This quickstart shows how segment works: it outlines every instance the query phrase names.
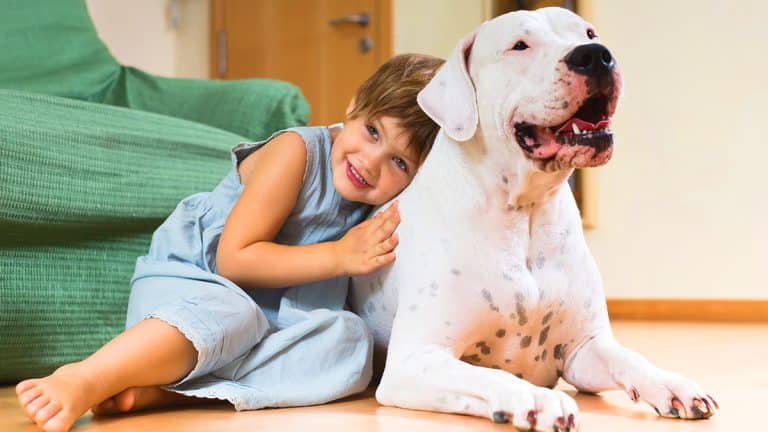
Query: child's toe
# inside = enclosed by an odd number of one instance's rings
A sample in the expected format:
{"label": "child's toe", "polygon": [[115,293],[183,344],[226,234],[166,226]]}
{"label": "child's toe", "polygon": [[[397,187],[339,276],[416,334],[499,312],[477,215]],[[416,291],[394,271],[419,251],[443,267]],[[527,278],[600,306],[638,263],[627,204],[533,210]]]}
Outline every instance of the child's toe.
{"label": "child's toe", "polygon": [[34,379],[30,380],[25,380],[18,383],[15,389],[18,396],[25,392],[35,387],[38,380]]}
{"label": "child's toe", "polygon": [[76,419],[71,418],[71,415],[67,414],[64,410],[60,410],[57,414],[41,427],[43,428],[45,432],[67,432],[71,427]]}
{"label": "child's toe", "polygon": [[27,415],[34,419],[36,416],[38,411],[45,406],[50,402],[50,398],[46,395],[42,395],[32,401],[24,407],[25,411],[26,411]]}
{"label": "child's toe", "polygon": [[35,386],[28,389],[19,394],[18,398],[21,406],[23,407],[25,406],[43,394],[43,390],[40,386]]}
{"label": "child's toe", "polygon": [[43,426],[53,417],[61,411],[61,406],[58,402],[54,401],[50,401],[47,405],[39,409],[35,415],[35,421],[38,425]]}

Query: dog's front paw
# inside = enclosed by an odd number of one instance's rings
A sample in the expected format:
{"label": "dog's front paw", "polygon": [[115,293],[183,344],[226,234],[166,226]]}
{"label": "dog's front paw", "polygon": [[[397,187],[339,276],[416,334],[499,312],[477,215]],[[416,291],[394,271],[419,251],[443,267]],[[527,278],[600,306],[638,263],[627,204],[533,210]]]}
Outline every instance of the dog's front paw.
{"label": "dog's front paw", "polygon": [[571,397],[561,391],[532,386],[528,391],[516,391],[502,397],[494,403],[490,417],[495,423],[510,423],[520,430],[565,432],[566,431],[577,431],[579,422],[577,405]]}
{"label": "dog's front paw", "polygon": [[626,391],[634,401],[642,400],[650,404],[660,416],[672,418],[691,419],[705,419],[711,417],[719,409],[719,405],[710,395],[705,393],[695,382],[677,374],[660,370],[655,373],[649,374],[640,381],[628,387]]}

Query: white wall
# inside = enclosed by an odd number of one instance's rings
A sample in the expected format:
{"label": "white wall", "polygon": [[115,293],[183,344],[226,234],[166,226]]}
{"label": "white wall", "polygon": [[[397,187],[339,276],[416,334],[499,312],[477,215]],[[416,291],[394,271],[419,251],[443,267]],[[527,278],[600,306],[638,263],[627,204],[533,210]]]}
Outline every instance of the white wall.
{"label": "white wall", "polygon": [[616,145],[613,160],[598,171],[598,227],[586,235],[605,279],[609,297],[708,298],[768,298],[768,196],[764,163],[768,162],[768,82],[768,25],[768,3],[756,0],[738,1],[738,8],[732,3],[713,0],[642,1],[590,0],[584,2],[605,44],[613,51],[625,78],[625,93],[614,122]]}
{"label": "white wall", "polygon": [[[164,76],[203,78],[208,76],[208,59],[209,9],[208,0],[85,0],[98,33],[115,57],[123,64],[138,67],[148,72]],[[171,18],[174,8],[178,11],[178,26],[174,27]]]}

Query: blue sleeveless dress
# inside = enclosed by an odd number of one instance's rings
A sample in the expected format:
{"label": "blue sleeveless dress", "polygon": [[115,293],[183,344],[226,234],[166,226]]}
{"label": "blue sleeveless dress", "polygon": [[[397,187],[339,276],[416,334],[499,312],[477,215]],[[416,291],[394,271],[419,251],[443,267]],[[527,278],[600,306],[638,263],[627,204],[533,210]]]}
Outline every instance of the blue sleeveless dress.
{"label": "blue sleeveless dress", "polygon": [[372,338],[361,318],[344,309],[349,279],[342,277],[279,289],[244,289],[216,273],[216,249],[226,219],[243,189],[237,170],[237,163],[279,134],[290,131],[300,134],[307,147],[307,162],[302,186],[296,206],[275,238],[276,244],[303,245],[339,239],[349,229],[363,220],[371,210],[370,206],[344,200],[333,187],[330,163],[331,136],[327,127],[301,127],[278,132],[262,142],[238,144],[231,152],[233,169],[212,192],[194,194],[183,200],[169,217],[154,233],[148,254],[138,258],[131,284],[126,329],[149,317],[160,319],[177,328],[192,342],[198,353],[197,365],[185,378],[164,388],[190,396],[228,400],[238,410],[319,404],[363,391],[371,379]]}

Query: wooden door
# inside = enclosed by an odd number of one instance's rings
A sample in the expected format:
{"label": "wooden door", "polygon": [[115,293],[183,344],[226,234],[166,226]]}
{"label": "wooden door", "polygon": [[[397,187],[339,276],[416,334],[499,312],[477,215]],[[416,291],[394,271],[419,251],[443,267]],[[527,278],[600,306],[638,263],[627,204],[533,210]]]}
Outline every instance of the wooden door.
{"label": "wooden door", "polygon": [[392,0],[212,0],[211,63],[211,77],[226,79],[241,79],[254,77],[280,79],[294,83],[300,88],[309,102],[311,110],[310,124],[329,124],[342,121],[346,108],[356,89],[377,67],[392,55]]}

